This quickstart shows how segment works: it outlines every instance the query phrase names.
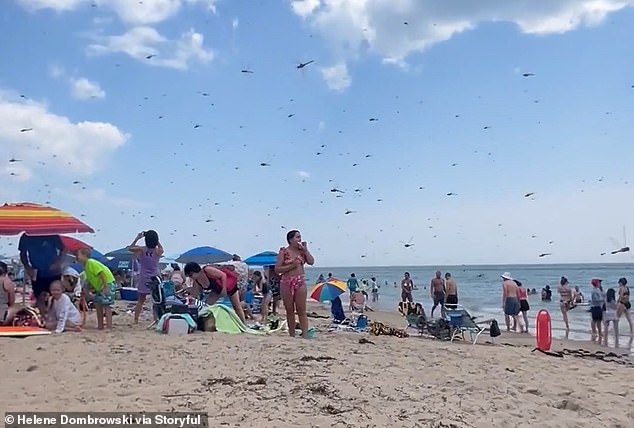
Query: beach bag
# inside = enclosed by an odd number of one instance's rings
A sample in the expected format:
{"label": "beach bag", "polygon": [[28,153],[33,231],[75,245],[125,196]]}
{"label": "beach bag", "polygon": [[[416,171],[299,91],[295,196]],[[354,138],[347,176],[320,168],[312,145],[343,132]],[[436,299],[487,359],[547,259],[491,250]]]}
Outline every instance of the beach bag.
{"label": "beach bag", "polygon": [[45,327],[45,323],[44,319],[41,315],[39,309],[32,307],[25,307],[18,310],[13,320],[13,326],[20,327],[32,327],[43,328]]}
{"label": "beach bag", "polygon": [[492,320],[490,326],[489,331],[490,329],[490,337],[494,338],[500,336],[501,334],[501,332],[498,324],[496,320]]}

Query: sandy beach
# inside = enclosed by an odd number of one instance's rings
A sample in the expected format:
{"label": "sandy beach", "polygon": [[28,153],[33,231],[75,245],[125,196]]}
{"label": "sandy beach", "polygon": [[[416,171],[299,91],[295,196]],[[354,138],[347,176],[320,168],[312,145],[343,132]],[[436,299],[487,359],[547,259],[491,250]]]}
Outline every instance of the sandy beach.
{"label": "sandy beach", "polygon": [[[310,319],[317,331],[314,339],[289,338],[283,331],[268,336],[238,335],[199,332],[185,336],[167,336],[133,325],[120,301],[113,332],[94,331],[21,339],[3,338],[0,354],[4,363],[0,368],[1,386],[5,411],[31,410],[38,411],[208,411],[211,426],[252,427],[386,427],[629,427],[634,419],[633,366],[631,360],[612,358],[606,361],[568,356],[558,358],[531,351],[535,340],[527,335],[503,334],[494,345],[485,343],[491,338],[481,337],[482,344],[451,343],[412,336],[404,339],[350,332],[328,332],[326,319]],[[615,351],[588,343],[557,340],[553,344],[553,350],[576,349]],[[404,319],[395,313],[370,313],[370,320],[380,320],[394,327],[405,327]],[[314,303],[308,310],[328,315],[326,307]],[[361,337],[373,343],[359,343]]]}

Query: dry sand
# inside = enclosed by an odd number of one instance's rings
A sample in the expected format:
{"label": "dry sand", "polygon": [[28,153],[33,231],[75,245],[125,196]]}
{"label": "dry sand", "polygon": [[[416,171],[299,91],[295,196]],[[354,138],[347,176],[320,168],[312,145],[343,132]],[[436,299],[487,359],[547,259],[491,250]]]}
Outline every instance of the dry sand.
{"label": "dry sand", "polygon": [[[531,352],[534,338],[505,334],[492,345],[442,342],[418,337],[402,339],[389,336],[373,337],[366,333],[328,332],[323,320],[310,320],[318,329],[314,340],[291,338],[282,332],[265,337],[244,334],[198,333],[185,336],[168,336],[129,325],[132,316],[120,310],[112,332],[91,331],[22,339],[2,338],[0,376],[4,410],[60,411],[207,411],[211,417],[210,426],[255,427],[631,427],[634,420],[634,369],[631,365],[567,356],[562,359]],[[394,314],[370,313],[370,318],[387,322],[396,327],[404,327],[404,319]],[[555,341],[553,348],[595,349],[590,343]],[[310,309],[328,315],[328,310],[315,304]],[[359,344],[359,338],[366,338],[374,344]]]}

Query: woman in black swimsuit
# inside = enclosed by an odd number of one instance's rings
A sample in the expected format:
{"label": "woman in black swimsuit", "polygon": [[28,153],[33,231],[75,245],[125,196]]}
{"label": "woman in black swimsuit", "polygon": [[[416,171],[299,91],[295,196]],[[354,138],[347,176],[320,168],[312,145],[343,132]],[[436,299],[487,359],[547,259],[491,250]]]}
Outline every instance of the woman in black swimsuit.
{"label": "woman in black swimsuit", "polygon": [[631,307],[630,296],[630,291],[627,285],[627,279],[623,277],[618,280],[619,288],[619,304],[618,315],[619,319],[623,314],[628,322],[630,329],[630,335],[634,334],[634,327],[630,311]]}

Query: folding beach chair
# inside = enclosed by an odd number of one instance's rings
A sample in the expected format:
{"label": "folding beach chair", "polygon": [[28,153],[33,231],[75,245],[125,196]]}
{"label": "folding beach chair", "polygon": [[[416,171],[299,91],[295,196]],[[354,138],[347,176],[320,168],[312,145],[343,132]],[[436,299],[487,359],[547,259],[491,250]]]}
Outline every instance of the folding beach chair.
{"label": "folding beach chair", "polygon": [[419,334],[422,334],[426,328],[427,324],[427,321],[423,306],[419,303],[409,302],[399,302],[399,312],[406,318],[407,322],[406,331],[410,328],[416,329]]}
{"label": "folding beach chair", "polygon": [[455,309],[446,309],[446,315],[451,327],[451,343],[459,336],[465,341],[465,332],[469,333],[473,345],[475,345],[480,335],[489,330],[488,326],[492,320],[489,320],[476,322],[476,318],[471,315],[465,308],[458,304]]}

